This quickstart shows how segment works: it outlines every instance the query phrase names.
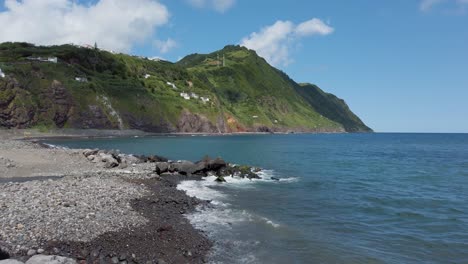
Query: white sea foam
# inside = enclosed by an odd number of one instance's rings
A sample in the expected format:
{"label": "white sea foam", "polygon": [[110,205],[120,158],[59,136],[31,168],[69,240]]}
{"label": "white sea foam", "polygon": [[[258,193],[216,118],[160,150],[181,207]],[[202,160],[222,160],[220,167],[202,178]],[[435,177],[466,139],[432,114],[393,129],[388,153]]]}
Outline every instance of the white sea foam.
{"label": "white sea foam", "polygon": [[177,189],[185,191],[189,196],[195,197],[202,200],[213,200],[213,203],[214,202],[221,199],[225,197],[226,196],[222,193],[209,187],[214,184],[215,184],[214,180],[208,181],[210,180],[203,180],[201,181],[184,181],[179,184],[178,183]]}
{"label": "white sea foam", "polygon": [[261,217],[261,220],[266,221],[264,222],[271,226],[275,228],[279,228],[281,225],[277,223],[276,223],[269,219],[264,217]]}
{"label": "white sea foam", "polygon": [[49,148],[54,149],[69,150],[69,148],[64,146],[60,146],[52,144],[46,143],[42,143],[45,145]]}
{"label": "white sea foam", "polygon": [[[210,255],[212,260],[210,263],[217,263],[216,259],[222,259],[221,263],[258,263],[254,251],[260,242],[256,241],[244,241],[234,237],[235,230],[239,228],[243,229],[242,225],[248,223],[264,225],[268,228],[276,229],[281,228],[281,224],[262,216],[257,215],[248,211],[234,208],[229,202],[230,197],[225,193],[217,189],[230,188],[254,188],[257,183],[270,183],[272,184],[294,182],[298,180],[297,178],[280,178],[279,181],[270,179],[276,175],[273,170],[264,170],[259,173],[260,179],[251,179],[229,176],[224,178],[228,183],[219,183],[215,181],[217,177],[213,176],[209,176],[199,181],[183,181],[176,188],[184,191],[190,196],[205,200],[211,200],[210,206],[202,205],[197,207],[197,211],[187,216],[193,226],[198,229],[205,231],[215,242],[214,248]],[[235,249],[231,254],[226,253],[226,248]],[[222,186],[222,188],[215,188],[218,186]]]}

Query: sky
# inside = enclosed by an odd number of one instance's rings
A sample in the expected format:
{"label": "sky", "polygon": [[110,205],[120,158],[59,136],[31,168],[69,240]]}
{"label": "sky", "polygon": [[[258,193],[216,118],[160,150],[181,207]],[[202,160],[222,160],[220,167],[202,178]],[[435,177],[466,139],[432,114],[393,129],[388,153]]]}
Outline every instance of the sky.
{"label": "sky", "polygon": [[296,81],[313,83],[345,100],[353,111],[369,126],[378,132],[459,132],[468,133],[468,0],[392,0],[386,1],[364,0],[324,0],[320,1],[302,0],[74,0],[0,0],[0,41],[24,41],[44,45],[70,43],[81,44],[93,44],[97,42],[100,48],[175,61],[191,53],[209,53],[220,49],[229,44],[241,45],[255,50],[271,64],[285,72]]}

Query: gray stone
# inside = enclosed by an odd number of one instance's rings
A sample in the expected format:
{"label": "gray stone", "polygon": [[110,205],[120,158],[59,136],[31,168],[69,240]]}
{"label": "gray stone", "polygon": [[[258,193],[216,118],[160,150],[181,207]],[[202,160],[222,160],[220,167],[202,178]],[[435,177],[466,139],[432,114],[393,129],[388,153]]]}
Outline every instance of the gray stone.
{"label": "gray stone", "polygon": [[196,169],[197,166],[193,163],[188,161],[181,161],[183,162],[175,163],[171,164],[171,169],[183,175],[189,175],[195,173]]}
{"label": "gray stone", "polygon": [[156,162],[155,165],[155,172],[159,175],[163,174],[164,173],[168,172],[169,168],[169,163],[165,162]]}
{"label": "gray stone", "polygon": [[37,250],[37,253],[40,254],[44,253],[45,251],[45,250],[40,248],[40,249]]}
{"label": "gray stone", "polygon": [[24,263],[14,259],[7,259],[6,260],[2,260],[1,259],[0,264],[24,264]]}
{"label": "gray stone", "polygon": [[95,155],[100,151],[97,149],[92,149],[94,150],[89,149],[85,149],[83,152],[83,154],[86,158],[87,157],[91,155]]}
{"label": "gray stone", "polygon": [[78,263],[74,260],[69,258],[57,256],[36,255],[35,255],[26,262],[26,264],[76,264]]}
{"label": "gray stone", "polygon": [[29,249],[31,250],[28,250],[27,254],[28,256],[32,256],[37,254],[37,251],[33,249]]}
{"label": "gray stone", "polygon": [[89,155],[88,157],[87,155],[87,159],[92,162],[94,162],[96,158],[96,155]]}
{"label": "gray stone", "polygon": [[105,163],[104,167],[107,168],[114,168],[118,166],[119,166],[119,162],[110,154],[100,153],[99,155],[102,162]]}

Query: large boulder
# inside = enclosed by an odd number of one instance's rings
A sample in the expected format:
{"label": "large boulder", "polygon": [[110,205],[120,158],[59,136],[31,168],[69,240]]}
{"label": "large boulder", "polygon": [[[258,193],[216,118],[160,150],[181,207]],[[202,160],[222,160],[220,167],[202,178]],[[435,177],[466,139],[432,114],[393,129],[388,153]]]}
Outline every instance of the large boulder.
{"label": "large boulder", "polygon": [[26,264],[76,264],[78,263],[74,260],[69,258],[57,256],[36,255],[35,255],[26,262]]}
{"label": "large boulder", "polygon": [[119,157],[123,160],[125,160],[127,164],[138,164],[142,163],[142,160],[139,158],[133,155],[121,155],[123,154],[119,155]]}
{"label": "large boulder", "polygon": [[193,169],[193,173],[191,174],[195,174],[205,176],[210,172],[215,174],[219,174],[220,171],[227,168],[229,166],[228,165],[224,160],[220,158],[212,159],[210,157],[206,156],[201,160],[195,163]]}
{"label": "large boulder", "polygon": [[104,153],[100,153],[99,156],[101,160],[104,164],[104,167],[107,168],[114,168],[118,166],[119,166],[119,161],[111,154]]}
{"label": "large boulder", "polygon": [[220,158],[217,158],[213,160],[209,160],[207,164],[207,167],[209,171],[217,172],[226,167],[227,165],[227,164],[224,160]]}
{"label": "large boulder", "polygon": [[164,174],[162,173],[167,173],[169,170],[169,166],[171,165],[167,162],[156,162],[155,165],[155,172],[159,175]]}
{"label": "large boulder", "polygon": [[231,166],[228,171],[229,171],[230,175],[234,176],[235,177],[245,178],[252,179],[260,179],[261,177],[256,173],[260,171],[260,170],[256,168],[253,168],[249,166]]}
{"label": "large boulder", "polygon": [[171,170],[180,174],[185,175],[191,175],[195,173],[197,169],[197,165],[192,162],[188,161],[180,161],[182,162],[173,163],[172,162],[170,171]]}
{"label": "large boulder", "polygon": [[83,155],[86,157],[88,157],[92,155],[96,155],[99,151],[99,149],[86,149],[84,150],[83,151]]}

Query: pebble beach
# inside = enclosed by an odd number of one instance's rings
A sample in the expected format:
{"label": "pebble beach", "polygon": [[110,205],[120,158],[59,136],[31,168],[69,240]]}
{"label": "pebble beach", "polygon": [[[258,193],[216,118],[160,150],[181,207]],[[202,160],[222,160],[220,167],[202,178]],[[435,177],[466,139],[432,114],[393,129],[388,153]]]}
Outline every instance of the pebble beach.
{"label": "pebble beach", "polygon": [[[126,155],[113,151],[70,149],[47,146],[33,141],[18,140],[8,135],[3,134],[0,141],[0,263],[51,263],[205,263],[205,257],[212,244],[202,232],[194,229],[184,215],[194,210],[197,205],[208,202],[189,197],[182,191],[176,189],[177,183],[188,176],[161,177],[154,173],[154,164],[130,155]],[[63,257],[59,262],[37,262],[33,261],[53,257]]]}

